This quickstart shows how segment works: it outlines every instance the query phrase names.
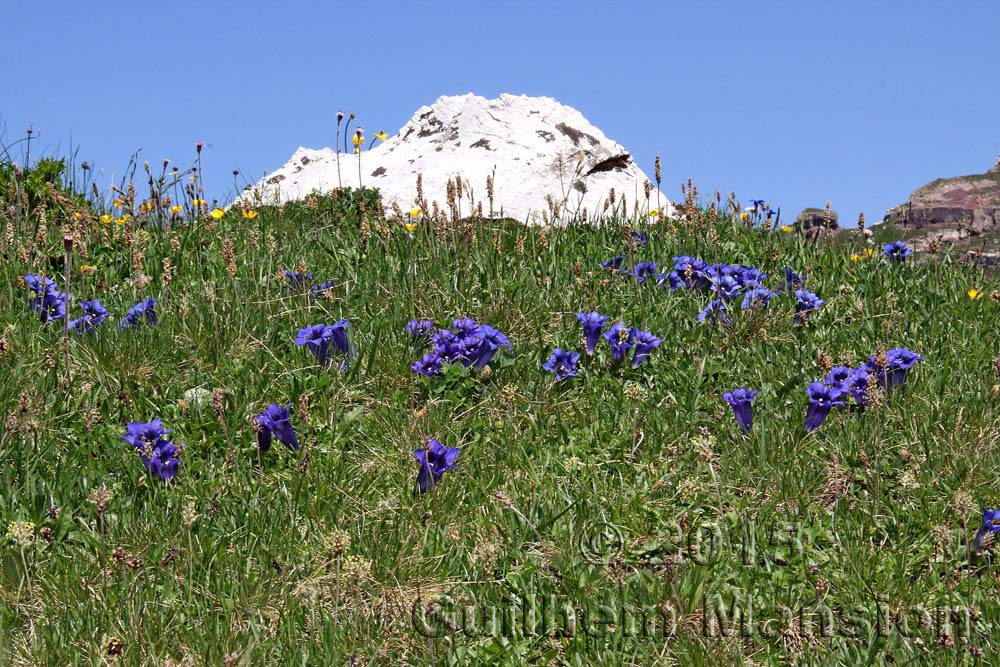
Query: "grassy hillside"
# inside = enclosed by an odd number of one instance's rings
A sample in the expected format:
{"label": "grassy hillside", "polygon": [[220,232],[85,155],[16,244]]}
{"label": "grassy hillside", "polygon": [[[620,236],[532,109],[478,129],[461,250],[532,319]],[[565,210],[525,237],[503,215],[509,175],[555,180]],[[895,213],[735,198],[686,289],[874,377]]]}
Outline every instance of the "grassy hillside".
{"label": "grassy hillside", "polygon": [[[0,557],[0,665],[473,665],[994,664],[1000,626],[996,554],[971,543],[987,508],[997,508],[1000,321],[996,279],[947,259],[893,262],[862,247],[746,227],[735,213],[700,212],[686,220],[633,219],[547,230],[475,219],[457,229],[419,215],[410,223],[375,218],[324,195],[298,204],[211,215],[203,204],[184,200],[182,212],[125,201],[122,209],[31,212],[0,206],[0,419],[0,525],[8,532]],[[807,387],[836,365],[856,366],[895,347],[922,354],[900,386],[868,390],[864,409],[849,395],[815,432],[806,432]],[[681,256],[760,269],[774,295],[766,307],[741,309],[742,294],[727,303],[731,323],[696,320],[715,295],[694,285],[672,290],[655,279]],[[429,348],[403,330],[412,318],[448,328],[456,317],[489,324],[510,339],[480,371],[458,363],[429,378],[410,368]],[[644,363],[614,362],[607,339],[586,355],[576,313],[595,311],[662,339]],[[71,294],[70,320],[83,316],[81,301],[96,299],[110,312],[66,331],[62,320],[42,322],[24,276],[43,274]],[[165,482],[125,437],[128,423],[160,420],[180,454],[175,478]],[[348,353],[321,363],[295,340],[302,327],[347,321]],[[459,451],[456,465],[420,494],[416,456],[431,438]],[[282,446],[280,426],[268,452],[258,448],[257,419],[272,403],[287,407],[299,450]],[[743,433],[722,394],[740,387],[755,389],[752,431]],[[542,367],[555,348],[581,352],[577,376],[558,381]],[[824,304],[797,319],[795,295],[784,286],[787,266]],[[152,296],[156,321],[139,312],[134,327],[118,328],[129,309]],[[645,260],[659,265],[643,283],[626,270]],[[68,286],[64,277],[64,233],[72,237]],[[600,265],[623,254],[621,273]]]}

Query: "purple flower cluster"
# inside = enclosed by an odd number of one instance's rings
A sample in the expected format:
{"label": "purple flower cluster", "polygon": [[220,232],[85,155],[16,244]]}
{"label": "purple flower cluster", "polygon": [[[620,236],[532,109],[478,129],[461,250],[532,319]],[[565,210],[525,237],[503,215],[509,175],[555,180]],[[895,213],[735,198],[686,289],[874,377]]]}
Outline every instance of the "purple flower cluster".
{"label": "purple flower cluster", "polygon": [[434,330],[434,326],[432,321],[424,319],[415,319],[409,321],[403,331],[410,336],[414,343],[424,344],[427,341]]}
{"label": "purple flower cluster", "polygon": [[560,348],[556,348],[546,362],[542,366],[543,370],[554,374],[557,382],[577,375],[576,366],[580,357],[579,353],[564,350]]}
{"label": "purple flower cluster", "polygon": [[100,301],[95,299],[81,302],[80,305],[84,312],[83,316],[69,322],[68,328],[75,333],[80,335],[94,332],[97,327],[104,322],[109,315],[109,311],[102,305]]}
{"label": "purple flower cluster", "polygon": [[[42,322],[65,320],[72,295],[59,290],[53,279],[29,273],[23,278],[32,294],[29,300],[31,310],[39,313]],[[111,314],[99,300],[92,299],[79,302],[84,315],[67,322],[67,328],[78,335],[93,333]],[[153,326],[158,322],[155,310],[157,302],[149,297],[130,309],[119,325],[119,329],[136,327],[145,322]]]}
{"label": "purple flower cluster", "polygon": [[304,273],[300,271],[293,271],[285,269],[281,272],[288,283],[289,289],[293,295],[305,288],[307,282],[312,281],[314,275],[310,273]]}
{"label": "purple flower cluster", "polygon": [[753,419],[752,410],[752,402],[759,391],[743,388],[738,388],[723,394],[723,399],[732,407],[737,424],[744,433],[749,433],[752,428]]}
{"label": "purple flower cluster", "polygon": [[444,473],[454,468],[460,449],[447,447],[435,439],[429,438],[426,448],[417,449],[413,451],[413,455],[420,465],[417,480],[417,486],[420,493],[425,493],[432,487],[439,483]]}
{"label": "purple flower cluster", "polygon": [[977,553],[981,553],[996,542],[997,536],[1000,532],[1000,509],[985,509],[981,525],[977,531],[973,541],[972,550]]}
{"label": "purple flower cluster", "polygon": [[41,322],[64,319],[66,315],[67,302],[71,299],[71,295],[58,290],[55,281],[49,278],[32,274],[25,275],[25,281],[29,289],[33,294],[29,302],[31,310],[39,313]]}
{"label": "purple flower cluster", "polygon": [[601,336],[608,342],[611,349],[613,362],[621,362],[632,351],[632,368],[637,368],[644,363],[652,351],[658,347],[662,341],[650,332],[628,327],[622,323],[616,323],[602,333],[603,329],[609,318],[593,311],[589,313],[577,313],[577,318],[583,327],[587,353],[592,355]]}
{"label": "purple flower cluster", "polygon": [[[501,347],[511,348],[509,340],[502,332],[487,324],[481,324],[469,318],[454,319],[450,329],[439,329],[429,335],[433,347],[431,351],[412,364],[411,368],[415,373],[429,377],[439,374],[444,364],[457,363],[480,370],[491,362]],[[415,321],[414,331],[418,330],[419,321]],[[425,336],[430,329],[421,328]]]}
{"label": "purple flower cluster", "polygon": [[903,384],[909,371],[916,362],[925,360],[922,356],[906,348],[895,348],[885,353],[884,359],[880,362],[877,355],[872,355],[866,363],[856,368],[842,366],[834,367],[822,382],[812,382],[806,390],[810,403],[807,412],[805,426],[807,431],[816,430],[825,420],[834,406],[844,406],[847,398],[853,398],[858,406],[864,407],[866,403],[866,392],[873,381],[886,390]]}
{"label": "purple flower cluster", "polygon": [[263,454],[270,450],[273,435],[290,450],[298,450],[300,446],[292,427],[290,414],[288,409],[292,405],[284,406],[277,404],[270,404],[263,412],[255,417],[257,424],[256,432],[259,451]]}
{"label": "purple flower cluster", "polygon": [[294,295],[307,289],[313,296],[320,297],[324,296],[326,290],[331,289],[335,283],[331,280],[324,281],[319,283],[311,284],[313,280],[313,274],[300,271],[292,271],[284,268],[282,275],[288,284],[289,292]]}
{"label": "purple flower cluster", "polygon": [[304,346],[312,353],[319,363],[326,365],[330,365],[334,351],[346,356],[341,364],[341,369],[345,368],[351,355],[351,350],[348,335],[349,319],[342,319],[331,325],[323,324],[317,324],[304,327],[298,331],[295,341],[296,346]]}
{"label": "purple flower cluster", "polygon": [[148,297],[131,308],[119,324],[119,329],[134,328],[139,326],[144,322],[151,326],[156,325],[158,321],[157,315],[155,309],[158,304],[152,297]]}
{"label": "purple flower cluster", "polygon": [[138,422],[129,422],[123,439],[137,449],[141,460],[150,474],[166,481],[174,479],[177,473],[179,465],[179,448],[165,437],[172,431],[164,429],[160,419],[157,418],[148,423]]}
{"label": "purple flower cluster", "polygon": [[900,262],[904,261],[906,257],[912,256],[912,249],[903,241],[894,241],[894,242],[883,245],[882,249],[885,257],[891,261],[896,261]]}

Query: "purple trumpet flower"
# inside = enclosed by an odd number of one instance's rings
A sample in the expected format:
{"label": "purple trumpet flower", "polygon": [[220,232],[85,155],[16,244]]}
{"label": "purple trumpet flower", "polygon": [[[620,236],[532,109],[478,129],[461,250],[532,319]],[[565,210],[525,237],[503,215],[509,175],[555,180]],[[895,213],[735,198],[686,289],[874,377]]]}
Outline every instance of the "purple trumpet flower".
{"label": "purple trumpet flower", "polygon": [[636,329],[632,329],[631,334],[635,346],[633,355],[632,368],[637,368],[644,363],[654,349],[658,348],[662,340],[654,335],[650,332]]}
{"label": "purple trumpet flower", "polygon": [[612,351],[612,360],[619,363],[626,355],[628,351],[634,347],[634,339],[633,330],[620,323],[615,323],[603,336],[610,344]]}
{"label": "purple trumpet flower", "polygon": [[806,390],[810,403],[807,412],[805,423],[806,431],[816,431],[825,420],[834,406],[843,406],[844,391],[839,386],[833,386],[820,382],[812,382]]}
{"label": "purple trumpet flower", "polygon": [[543,364],[542,368],[546,371],[554,374],[557,381],[576,376],[576,365],[580,357],[579,353],[568,351],[558,348],[556,348],[547,361]]}
{"label": "purple trumpet flower", "polygon": [[697,322],[702,323],[707,320],[711,324],[715,324],[718,320],[725,324],[731,323],[731,319],[725,314],[726,306],[722,299],[717,299],[710,302],[697,316]]}
{"label": "purple trumpet flower", "polygon": [[892,261],[903,261],[907,257],[912,255],[912,249],[903,241],[897,241],[883,245],[882,249],[885,257]]}
{"label": "purple trumpet flower", "polygon": [[865,393],[868,387],[870,380],[869,370],[865,365],[856,369],[851,370],[845,382],[846,388],[852,395],[859,406],[865,406]]}
{"label": "purple trumpet flower", "polygon": [[277,404],[270,404],[263,412],[255,417],[257,424],[257,438],[259,450],[262,454],[268,452],[271,446],[272,436],[276,438],[288,448],[292,450],[298,450],[300,446],[293,429],[288,408],[292,405],[284,406]]}
{"label": "purple trumpet flower", "polygon": [[752,402],[759,391],[743,388],[738,388],[730,392],[723,393],[723,398],[732,407],[736,421],[740,429],[745,433],[749,433],[752,428],[753,417],[752,412]]}
{"label": "purple trumpet flower", "polygon": [[600,314],[595,311],[588,313],[581,312],[576,314],[578,320],[583,327],[586,344],[586,350],[588,354],[593,354],[599,339],[602,330],[609,318]]}
{"label": "purple trumpet flower", "polygon": [[165,481],[169,481],[175,478],[179,467],[179,451],[178,447],[165,438],[171,431],[163,428],[161,420],[157,418],[148,423],[138,422],[130,422],[126,424],[127,432],[122,438],[138,450],[140,458],[146,468],[148,473]]}
{"label": "purple trumpet flower", "polygon": [[121,321],[119,325],[120,330],[137,327],[144,322],[151,326],[157,325],[158,319],[155,309],[159,304],[151,297],[147,298],[130,308],[125,316]]}
{"label": "purple trumpet flower", "polygon": [[426,449],[416,449],[412,453],[420,465],[417,480],[417,485],[420,493],[426,493],[428,489],[440,482],[442,475],[455,467],[456,459],[460,452],[460,448],[450,448],[443,445],[436,439],[430,438]]}
{"label": "purple trumpet flower", "polygon": [[985,509],[982,522],[980,527],[976,532],[972,547],[973,552],[981,553],[995,542],[997,534],[1000,534],[1000,509],[993,510]]}

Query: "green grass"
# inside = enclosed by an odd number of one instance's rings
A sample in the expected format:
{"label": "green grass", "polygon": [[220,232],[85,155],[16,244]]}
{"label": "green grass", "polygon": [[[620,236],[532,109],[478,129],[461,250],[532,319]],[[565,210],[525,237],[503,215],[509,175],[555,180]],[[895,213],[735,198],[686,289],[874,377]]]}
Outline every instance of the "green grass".
{"label": "green grass", "polygon": [[[101,300],[114,316],[93,335],[69,340],[70,383],[66,385],[60,325],[40,323],[29,309],[22,276],[45,271],[58,281],[61,218],[50,212],[47,248],[25,248],[35,223],[22,219],[0,267],[0,329],[6,328],[0,366],[0,523],[31,522],[31,538],[2,545],[0,557],[0,664],[23,665],[226,665],[559,665],[882,664],[994,664],[1000,628],[998,570],[992,554],[970,555],[968,545],[986,507],[1000,505],[996,358],[1000,355],[1000,305],[989,299],[997,280],[946,259],[892,265],[879,257],[851,263],[852,241],[832,244],[746,228],[727,219],[648,226],[649,242],[632,255],[668,266],[675,254],[763,268],[776,289],[787,265],[827,302],[805,328],[793,325],[793,299],[782,295],[765,312],[735,311],[733,326],[699,325],[694,319],[710,298],[700,292],[658,289],[600,269],[599,263],[627,250],[622,221],[549,230],[478,220],[468,242],[423,220],[411,239],[397,222],[362,243],[356,221],[323,197],[316,203],[263,208],[252,222],[231,211],[213,228],[204,221],[164,231],[150,227],[129,252],[121,227],[88,225],[86,258],[73,256],[73,294]],[[823,378],[818,353],[858,364],[878,349],[911,347],[927,358],[873,410],[836,409],[817,433],[804,433],[805,386]],[[485,373],[427,381],[409,370],[420,354],[402,331],[408,319],[425,316],[441,326],[466,315],[506,332],[513,346]],[[540,367],[554,347],[579,349],[581,332],[574,313],[593,309],[662,337],[662,345],[639,370],[612,366],[606,348],[582,360],[580,377],[557,384]],[[186,448],[175,484],[152,480],[122,436],[125,422],[158,418]],[[358,354],[346,371],[322,368],[292,342],[300,326],[348,318]],[[275,445],[259,468],[252,418],[272,402],[290,403],[301,453]],[[416,494],[414,450],[430,436],[461,450],[458,466],[429,494]],[[576,631],[544,632],[524,624],[523,604],[551,599],[575,609]],[[677,620],[671,636],[632,636],[622,610],[656,607]],[[741,435],[721,394],[740,385],[758,389],[753,433]],[[331,301],[289,291],[278,272],[301,267],[334,284]],[[126,309],[149,294],[159,302],[160,324],[128,332],[115,329]],[[452,613],[464,604],[486,613],[515,608],[516,623],[483,632]],[[949,631],[918,625],[921,604],[930,615],[953,606],[971,611],[973,621]],[[748,636],[715,633],[720,607],[754,608]],[[222,393],[222,415],[184,395],[195,387]],[[416,632],[413,612],[432,604],[432,638]],[[99,486],[113,494],[102,515],[92,499]],[[223,241],[233,244],[236,277],[226,272]],[[152,280],[142,290],[128,285],[141,272]],[[976,302],[965,296],[971,286],[988,294]],[[167,285],[163,259],[175,268]],[[825,637],[820,617],[835,622]],[[97,266],[82,280],[79,265]],[[452,633],[443,618],[466,628]]]}

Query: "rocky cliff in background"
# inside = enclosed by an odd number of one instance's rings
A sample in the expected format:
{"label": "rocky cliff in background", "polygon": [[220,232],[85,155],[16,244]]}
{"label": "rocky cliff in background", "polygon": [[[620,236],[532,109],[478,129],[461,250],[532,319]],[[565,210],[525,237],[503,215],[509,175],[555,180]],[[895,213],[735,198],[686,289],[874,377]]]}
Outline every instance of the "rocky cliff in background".
{"label": "rocky cliff in background", "polygon": [[[253,190],[265,201],[300,199],[315,191],[329,192],[341,183],[346,187],[377,187],[387,208],[396,203],[404,212],[419,205],[416,187],[418,173],[422,178],[424,202],[448,209],[448,185],[459,175],[463,183],[461,210],[471,214],[470,200],[483,205],[484,213],[540,223],[554,219],[569,220],[586,210],[590,218],[601,214],[613,188],[617,207],[624,205],[629,213],[657,209],[672,215],[673,205],[653,188],[648,200],[644,188],[649,179],[624,147],[611,140],[575,110],[551,98],[505,95],[493,100],[470,94],[438,98],[432,105],[421,107],[396,135],[358,155],[339,153],[340,176],[335,151],[329,148],[317,150],[299,148],[289,162],[257,183]],[[487,191],[487,177],[492,178],[493,200],[491,205]]]}
{"label": "rocky cliff in background", "polygon": [[983,174],[938,179],[913,191],[908,202],[889,211],[883,221],[899,226],[918,230],[929,229],[954,231],[960,235],[973,236],[1000,230],[1000,157],[996,166]]}
{"label": "rocky cliff in background", "polygon": [[800,212],[792,225],[799,231],[805,233],[809,233],[813,230],[823,229],[840,230],[838,212],[831,210],[829,213],[829,220],[827,220],[827,213],[826,209],[816,208],[807,208]]}
{"label": "rocky cliff in background", "polygon": [[1000,157],[994,167],[982,174],[938,179],[914,191],[907,202],[890,210],[885,216],[881,227],[895,238],[901,233],[917,252],[937,253],[942,251],[957,252],[962,259],[987,267],[1000,267]]}

